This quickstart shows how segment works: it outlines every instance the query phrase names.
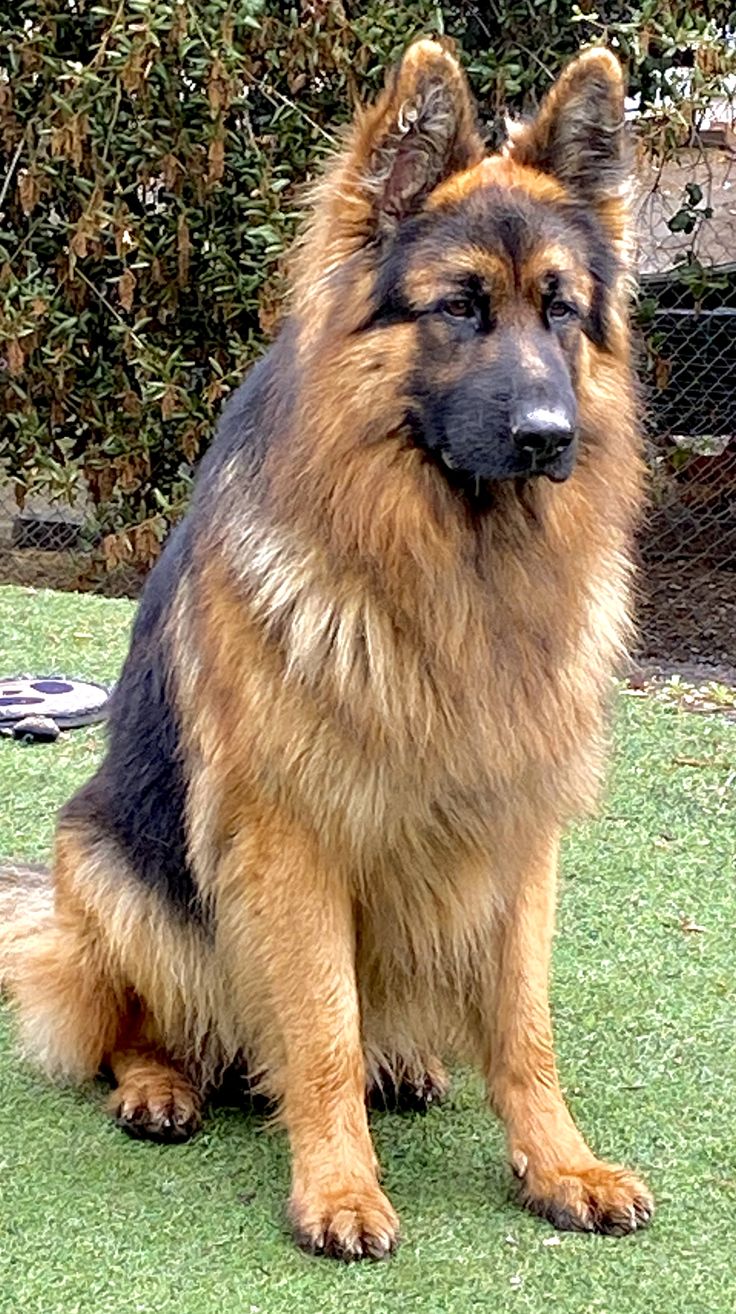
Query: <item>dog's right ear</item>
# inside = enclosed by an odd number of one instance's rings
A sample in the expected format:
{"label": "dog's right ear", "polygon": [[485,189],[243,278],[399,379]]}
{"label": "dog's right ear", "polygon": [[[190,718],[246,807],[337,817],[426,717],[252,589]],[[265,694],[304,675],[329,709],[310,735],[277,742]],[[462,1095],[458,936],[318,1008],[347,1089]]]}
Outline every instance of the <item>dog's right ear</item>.
{"label": "dog's right ear", "polygon": [[353,221],[363,227],[366,239],[392,228],[406,217],[418,211],[434,188],[449,176],[478,162],[486,152],[476,126],[475,108],[464,73],[454,56],[439,41],[420,39],[409,46],[398,68],[390,75],[376,105],[357,114],[341,172],[342,198]]}

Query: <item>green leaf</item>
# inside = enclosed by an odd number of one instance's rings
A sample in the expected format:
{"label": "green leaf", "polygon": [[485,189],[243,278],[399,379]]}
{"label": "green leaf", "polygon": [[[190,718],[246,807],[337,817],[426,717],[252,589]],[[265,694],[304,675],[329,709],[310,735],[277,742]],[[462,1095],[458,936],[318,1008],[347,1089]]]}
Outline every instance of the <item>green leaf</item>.
{"label": "green leaf", "polygon": [[696,225],[696,219],[690,211],[683,208],[676,212],[667,222],[669,229],[675,233],[680,232],[688,234],[692,232]]}

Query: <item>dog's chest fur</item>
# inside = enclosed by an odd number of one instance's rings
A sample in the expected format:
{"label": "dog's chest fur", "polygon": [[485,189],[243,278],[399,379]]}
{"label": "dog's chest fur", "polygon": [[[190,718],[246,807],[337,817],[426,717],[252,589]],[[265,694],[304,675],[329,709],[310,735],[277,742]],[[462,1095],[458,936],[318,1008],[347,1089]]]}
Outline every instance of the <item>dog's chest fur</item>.
{"label": "dog's chest fur", "polygon": [[[425,846],[447,855],[451,849],[486,848],[498,831],[499,818],[522,800],[524,807],[563,821],[593,801],[602,709],[626,618],[625,579],[615,550],[602,550],[579,562],[574,544],[552,556],[545,543],[534,553],[490,555],[480,568],[462,560],[442,579],[416,577],[411,598],[388,598],[353,570],[329,574],[318,556],[298,552],[291,537],[241,523],[235,579],[242,641],[237,648],[212,649],[212,635],[233,635],[233,620],[215,612],[204,618],[209,650],[202,655],[202,669],[230,671],[230,688],[236,687],[244,733],[243,752],[268,796],[292,809],[327,842],[367,863],[372,855]],[[224,585],[209,581],[209,594],[219,596]]]}

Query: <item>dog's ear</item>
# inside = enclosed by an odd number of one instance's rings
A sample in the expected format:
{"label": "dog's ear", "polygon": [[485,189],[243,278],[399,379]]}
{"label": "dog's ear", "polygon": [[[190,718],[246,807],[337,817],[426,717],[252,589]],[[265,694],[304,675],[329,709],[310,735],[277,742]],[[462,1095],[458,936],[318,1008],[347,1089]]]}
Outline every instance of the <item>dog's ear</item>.
{"label": "dog's ear", "polygon": [[398,68],[392,73],[375,105],[356,116],[341,181],[352,191],[354,200],[365,207],[363,217],[367,229],[379,233],[419,210],[429,194],[441,181],[481,160],[486,150],[476,127],[475,109],[464,73],[450,51],[438,41],[423,39],[414,42],[406,51]]}
{"label": "dog's ear", "polygon": [[630,161],[624,124],[624,86],[621,66],[613,54],[602,46],[584,52],[571,62],[545,97],[535,118],[527,123],[511,124],[506,153],[518,162],[554,176],[574,195],[589,205],[601,207],[619,195],[630,171]]}

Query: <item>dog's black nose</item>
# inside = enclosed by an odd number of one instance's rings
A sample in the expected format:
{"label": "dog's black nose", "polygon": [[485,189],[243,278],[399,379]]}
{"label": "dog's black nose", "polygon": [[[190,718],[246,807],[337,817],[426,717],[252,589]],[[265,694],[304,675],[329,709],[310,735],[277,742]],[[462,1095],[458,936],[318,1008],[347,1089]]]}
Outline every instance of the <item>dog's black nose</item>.
{"label": "dog's black nose", "polygon": [[511,427],[515,445],[527,455],[536,467],[552,462],[570,446],[574,437],[574,426],[569,416],[564,410],[538,407],[521,413],[515,417]]}

